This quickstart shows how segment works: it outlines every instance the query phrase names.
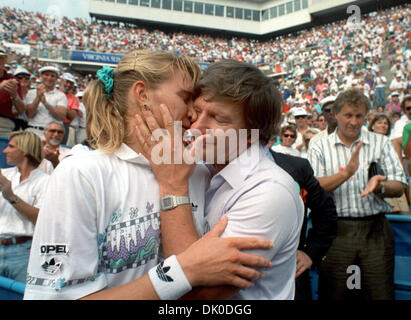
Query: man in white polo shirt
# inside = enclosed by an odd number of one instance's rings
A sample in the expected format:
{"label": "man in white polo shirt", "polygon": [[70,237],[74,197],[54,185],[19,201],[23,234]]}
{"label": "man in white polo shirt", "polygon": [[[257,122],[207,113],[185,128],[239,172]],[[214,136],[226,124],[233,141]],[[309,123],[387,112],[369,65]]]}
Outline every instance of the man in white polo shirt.
{"label": "man in white polo shirt", "polygon": [[[256,280],[253,287],[241,290],[231,287],[200,288],[192,291],[188,297],[196,299],[256,299],[281,300],[294,299],[295,287],[296,255],[303,218],[304,205],[300,197],[298,188],[292,177],[266,156],[263,147],[274,133],[279,124],[281,116],[281,97],[272,82],[255,66],[235,60],[225,60],[211,65],[204,73],[197,86],[194,107],[196,113],[191,129],[200,135],[224,136],[223,141],[230,140],[230,149],[220,150],[221,145],[206,142],[201,150],[198,143],[205,137],[197,138],[196,147],[211,166],[213,176],[205,196],[205,232],[213,227],[223,215],[228,215],[228,225],[221,237],[245,236],[270,239],[275,245],[270,251],[258,252],[271,260],[273,266],[264,270],[264,278]],[[165,256],[171,255],[186,250],[182,243],[193,243],[201,234],[195,234],[191,216],[191,206],[182,204],[175,207],[162,206],[161,223],[167,223],[167,228],[162,230],[162,240]],[[190,175],[190,166],[186,163],[181,165],[176,164],[152,165],[152,169],[160,186],[162,201],[166,202],[167,196],[175,197],[188,196],[188,179]],[[154,148],[157,144],[150,139],[150,129],[140,122],[140,144]],[[149,111],[143,111],[151,130],[156,128],[152,125],[155,121]],[[163,123],[171,123],[166,118]],[[226,134],[233,135],[229,139]]]}
{"label": "man in white polo shirt", "polygon": [[26,98],[27,103],[26,108],[26,113],[29,120],[28,123],[28,127],[26,130],[34,132],[39,135],[42,140],[44,140],[44,131],[49,123],[53,121],[63,121],[66,116],[67,110],[67,99],[64,93],[57,90],[56,85],[58,78],[59,70],[55,67],[51,66],[47,66],[39,69],[40,77],[42,82],[36,88],[29,91]]}

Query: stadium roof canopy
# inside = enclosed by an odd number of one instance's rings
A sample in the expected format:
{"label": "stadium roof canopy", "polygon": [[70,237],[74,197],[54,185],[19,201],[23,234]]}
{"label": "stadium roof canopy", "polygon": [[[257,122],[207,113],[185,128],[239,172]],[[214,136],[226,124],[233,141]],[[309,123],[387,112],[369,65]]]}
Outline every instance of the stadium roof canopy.
{"label": "stadium roof canopy", "polygon": [[171,32],[177,31],[199,33],[206,33],[221,36],[242,36],[261,39],[297,31],[312,26],[338,20],[347,19],[355,12],[347,9],[354,4],[361,13],[382,9],[384,5],[391,6],[403,2],[399,0],[376,1],[372,0],[189,0],[89,0],[90,6],[89,12],[90,16],[99,20],[121,22],[147,27],[158,28]]}

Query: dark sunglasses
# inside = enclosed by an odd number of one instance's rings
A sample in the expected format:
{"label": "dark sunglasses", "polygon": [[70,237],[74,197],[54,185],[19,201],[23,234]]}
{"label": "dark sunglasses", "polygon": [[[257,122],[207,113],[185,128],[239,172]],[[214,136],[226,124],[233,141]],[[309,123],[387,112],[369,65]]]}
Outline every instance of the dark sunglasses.
{"label": "dark sunglasses", "polygon": [[324,109],[323,107],[323,112],[331,112],[332,108],[330,107],[325,107]]}
{"label": "dark sunglasses", "polygon": [[306,118],[308,116],[295,116],[295,120],[296,119]]}
{"label": "dark sunglasses", "polygon": [[30,76],[28,75],[18,75],[17,78],[20,79],[24,79],[29,80],[30,78]]}
{"label": "dark sunglasses", "polygon": [[53,129],[49,129],[48,132],[53,133],[64,134],[64,131],[60,130]]}
{"label": "dark sunglasses", "polygon": [[411,106],[409,106],[404,108],[408,111],[410,111],[411,110]]}
{"label": "dark sunglasses", "polygon": [[292,137],[290,138],[295,138],[295,135],[286,134],[282,135],[286,138]]}

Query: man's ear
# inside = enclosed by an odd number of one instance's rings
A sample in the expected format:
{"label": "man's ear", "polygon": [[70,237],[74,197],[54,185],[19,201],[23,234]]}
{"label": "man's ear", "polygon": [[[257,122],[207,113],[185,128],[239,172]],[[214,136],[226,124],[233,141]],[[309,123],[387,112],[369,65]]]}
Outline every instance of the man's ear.
{"label": "man's ear", "polygon": [[137,102],[139,106],[144,106],[142,105],[147,104],[149,99],[148,88],[146,84],[143,81],[139,80],[134,83],[131,89],[131,93],[134,100],[135,101]]}

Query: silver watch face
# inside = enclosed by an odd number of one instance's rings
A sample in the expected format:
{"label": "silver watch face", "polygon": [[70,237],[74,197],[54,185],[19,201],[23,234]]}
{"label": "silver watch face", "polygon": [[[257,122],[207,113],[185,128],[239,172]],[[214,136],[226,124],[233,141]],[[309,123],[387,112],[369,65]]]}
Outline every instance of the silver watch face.
{"label": "silver watch face", "polygon": [[167,197],[162,199],[164,209],[165,208],[170,208],[172,205],[172,199],[171,197]]}

